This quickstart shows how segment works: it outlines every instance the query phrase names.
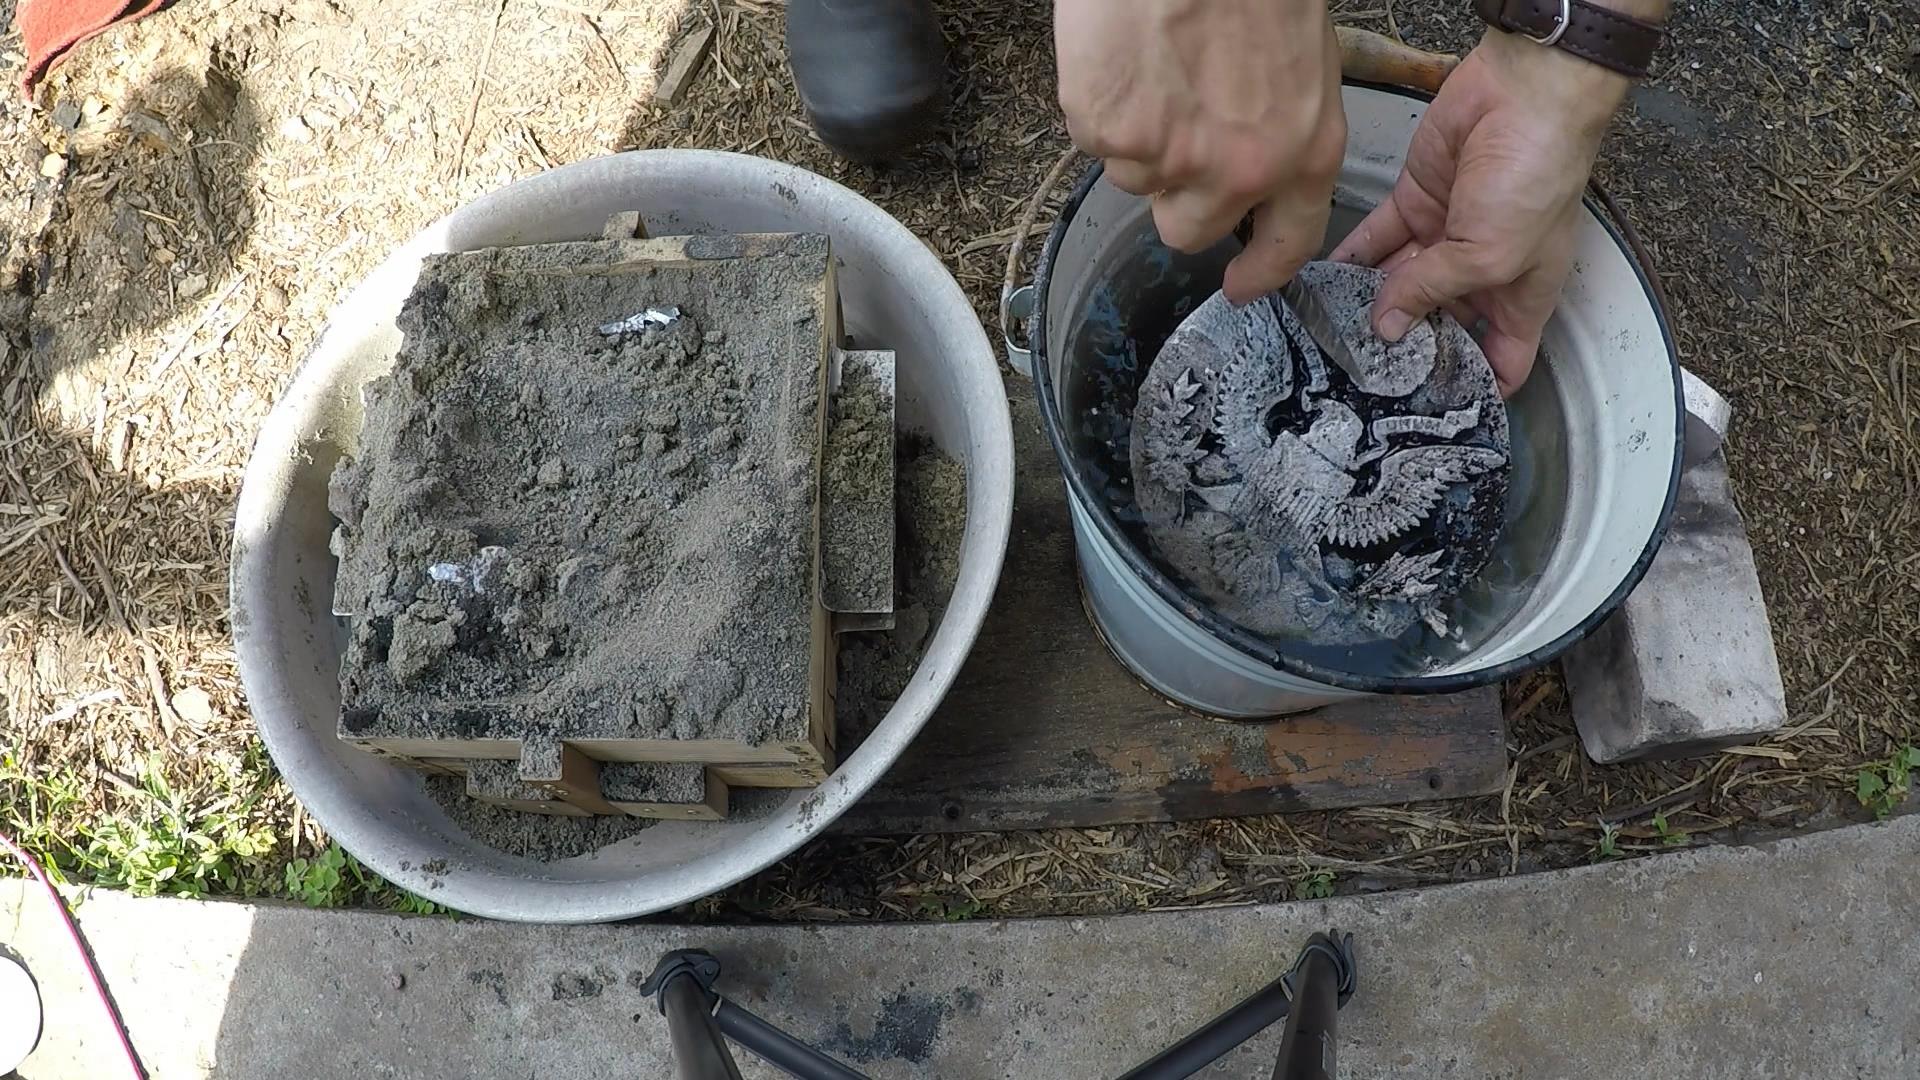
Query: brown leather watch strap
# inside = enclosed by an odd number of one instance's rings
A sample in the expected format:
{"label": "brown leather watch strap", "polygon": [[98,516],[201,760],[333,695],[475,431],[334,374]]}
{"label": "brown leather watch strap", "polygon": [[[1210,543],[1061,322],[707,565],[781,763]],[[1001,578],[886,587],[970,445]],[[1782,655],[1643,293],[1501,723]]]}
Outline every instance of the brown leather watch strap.
{"label": "brown leather watch strap", "polygon": [[[1664,27],[1579,0],[1532,0],[1475,0],[1476,13],[1490,26],[1546,42],[1550,38],[1554,46],[1636,80],[1647,75],[1654,56],[1664,37]],[[1560,26],[1564,10],[1565,26]]]}

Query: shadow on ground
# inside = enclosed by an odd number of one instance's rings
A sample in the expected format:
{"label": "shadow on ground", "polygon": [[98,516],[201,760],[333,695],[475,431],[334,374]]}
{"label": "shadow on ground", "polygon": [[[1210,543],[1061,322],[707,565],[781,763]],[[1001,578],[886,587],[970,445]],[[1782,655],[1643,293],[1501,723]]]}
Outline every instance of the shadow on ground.
{"label": "shadow on ground", "polygon": [[[137,83],[95,70],[83,95],[59,78],[27,121],[35,130],[34,183],[0,265],[0,611],[0,725],[8,751],[0,811],[29,846],[59,857],[86,847],[85,834],[34,835],[57,799],[43,786],[61,777],[85,798],[123,807],[127,823],[151,819],[147,746],[202,747],[224,721],[204,654],[228,641],[224,571],[238,477],[217,460],[214,434],[194,414],[228,396],[201,369],[233,355],[232,330],[254,307],[286,302],[236,270],[236,257],[254,226],[260,196],[253,177],[262,137],[256,108],[216,50],[201,64],[156,63]],[[180,788],[185,770],[169,761],[151,766],[162,784]]]}
{"label": "shadow on ground", "polygon": [[[215,302],[196,324],[182,318],[233,272],[234,259],[254,221],[256,193],[250,176],[260,134],[250,103],[217,63],[202,72],[166,67],[116,101],[60,101],[50,112],[67,145],[42,171],[50,213],[34,258],[21,267],[0,320],[5,385],[0,434],[9,449],[1,492],[37,525],[9,539],[7,610],[50,617],[83,632],[113,623],[135,630],[155,620],[178,621],[182,612],[150,610],[145,600],[193,583],[166,580],[168,564],[200,564],[220,557],[226,544],[224,521],[205,515],[205,504],[231,500],[234,485],[141,469],[133,443],[168,438],[172,410],[162,376],[222,346],[219,322],[233,323],[246,312]],[[68,588],[33,594],[14,591],[39,577],[19,560],[35,555],[52,562]],[[164,352],[137,356],[133,336],[180,323]],[[137,583],[121,577],[127,555],[157,568]],[[223,617],[183,628],[225,633]],[[135,525],[166,527],[129,536]]]}

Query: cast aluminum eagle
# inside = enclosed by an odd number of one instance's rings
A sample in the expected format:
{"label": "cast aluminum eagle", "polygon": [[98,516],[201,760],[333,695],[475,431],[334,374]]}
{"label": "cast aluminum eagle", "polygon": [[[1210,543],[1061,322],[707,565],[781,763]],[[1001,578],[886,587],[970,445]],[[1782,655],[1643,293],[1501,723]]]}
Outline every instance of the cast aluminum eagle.
{"label": "cast aluminum eagle", "polygon": [[1441,607],[1485,564],[1503,511],[1509,458],[1507,416],[1484,356],[1462,328],[1445,314],[1421,322],[1397,345],[1382,343],[1369,330],[1366,317],[1382,274],[1360,267],[1315,262],[1286,289],[1237,310],[1216,294],[1183,322],[1161,350],[1141,387],[1130,444],[1138,503],[1158,554],[1227,616],[1258,632],[1340,645],[1395,638],[1422,620],[1438,634],[1451,632]]}

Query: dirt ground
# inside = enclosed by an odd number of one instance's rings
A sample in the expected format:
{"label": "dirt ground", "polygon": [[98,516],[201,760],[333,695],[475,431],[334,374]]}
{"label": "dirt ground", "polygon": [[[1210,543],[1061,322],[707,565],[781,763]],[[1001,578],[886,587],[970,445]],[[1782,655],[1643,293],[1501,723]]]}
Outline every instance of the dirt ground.
{"label": "dirt ground", "polygon": [[[0,688],[0,824],[58,860],[72,878],[170,891],[307,893],[281,876],[291,858],[318,860],[326,839],[285,792],[255,740],[236,678],[224,603],[231,508],[253,435],[339,297],[399,241],[464,199],[555,165],[635,146],[718,146],[796,162],[861,189],[923,236],[991,319],[1001,262],[1023,205],[1067,142],[1053,98],[1048,5],[1010,0],[944,4],[957,101],[939,141],[884,173],[841,164],[809,136],[783,65],[778,0],[182,0],[165,13],[94,40],[54,76],[33,108],[0,92]],[[1504,796],[1407,808],[1078,831],[822,841],[687,915],[714,918],[912,918],[1105,911],[1270,899],[1512,873],[1867,816],[1853,795],[1858,772],[1920,738],[1915,631],[1920,624],[1920,452],[1910,371],[1920,360],[1920,71],[1911,0],[1900,18],[1877,4],[1696,0],[1681,4],[1672,46],[1609,142],[1600,173],[1645,235],[1665,279],[1683,360],[1736,402],[1730,464],[1759,556],[1794,725],[1765,745],[1686,762],[1599,769],[1577,751],[1557,674],[1543,671],[1506,687],[1516,765]],[[1475,34],[1464,4],[1434,0],[1342,0],[1337,17],[1432,48],[1466,49]],[[678,106],[651,100],[675,42],[702,25],[717,25],[714,52]],[[0,76],[15,81],[22,57],[13,35],[0,40]]]}

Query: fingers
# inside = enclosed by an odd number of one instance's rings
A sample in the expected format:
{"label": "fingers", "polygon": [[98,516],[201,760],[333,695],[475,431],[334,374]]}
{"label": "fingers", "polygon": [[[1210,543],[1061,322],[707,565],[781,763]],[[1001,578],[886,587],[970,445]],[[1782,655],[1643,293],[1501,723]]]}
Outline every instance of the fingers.
{"label": "fingers", "polygon": [[1108,181],[1121,190],[1131,194],[1142,196],[1151,195],[1167,186],[1151,166],[1143,162],[1127,158],[1113,157],[1105,160],[1103,174]]}
{"label": "fingers", "polygon": [[1285,285],[1320,248],[1324,239],[1331,206],[1323,198],[1304,201],[1289,198],[1272,200],[1255,208],[1252,234],[1244,251],[1229,264],[1222,289],[1230,303],[1239,305],[1248,303]]}
{"label": "fingers", "polygon": [[[1477,338],[1484,329],[1487,319],[1467,300],[1456,300],[1443,305],[1444,309],[1457,321]],[[1378,264],[1377,268],[1383,272],[1390,273],[1420,254],[1424,247],[1417,241],[1411,241]]]}
{"label": "fingers", "polygon": [[1396,200],[1391,197],[1371,211],[1336,248],[1329,257],[1331,261],[1375,266],[1413,241],[1413,233]]}
{"label": "fingers", "polygon": [[[1493,275],[1493,285],[1479,286],[1471,282],[1490,276],[1471,263],[1453,284],[1408,284],[1418,265],[1431,259],[1435,252],[1413,241],[1383,261],[1380,268],[1389,274],[1373,307],[1376,332],[1389,337],[1383,324],[1403,335],[1411,320],[1401,326],[1392,317],[1393,312],[1410,310],[1405,296],[1433,295],[1466,285],[1464,296],[1436,304],[1468,331],[1480,347],[1494,373],[1502,397],[1511,397],[1526,381],[1535,363],[1544,328],[1557,303],[1560,277],[1553,277],[1550,268],[1536,268],[1508,283]],[[1390,294],[1389,285],[1401,291]],[[1414,317],[1423,319],[1430,310]]]}
{"label": "fingers", "polygon": [[1488,271],[1485,259],[1465,242],[1448,240],[1424,249],[1389,273],[1373,306],[1374,329],[1379,336],[1390,342],[1398,342],[1414,322],[1425,317],[1437,308],[1458,300],[1475,291],[1509,283]]}
{"label": "fingers", "polygon": [[1409,241],[1396,251],[1374,264],[1380,271],[1390,273],[1394,270],[1419,254],[1423,246],[1417,241]]}
{"label": "fingers", "polygon": [[1534,327],[1528,331],[1515,333],[1491,326],[1480,342],[1483,350],[1494,372],[1499,390],[1503,398],[1511,397],[1528,378],[1537,356],[1543,327]]}
{"label": "fingers", "polygon": [[1245,214],[1249,203],[1196,187],[1182,187],[1160,193],[1153,199],[1153,218],[1162,241],[1174,249],[1189,253],[1201,251],[1229,234]]}

